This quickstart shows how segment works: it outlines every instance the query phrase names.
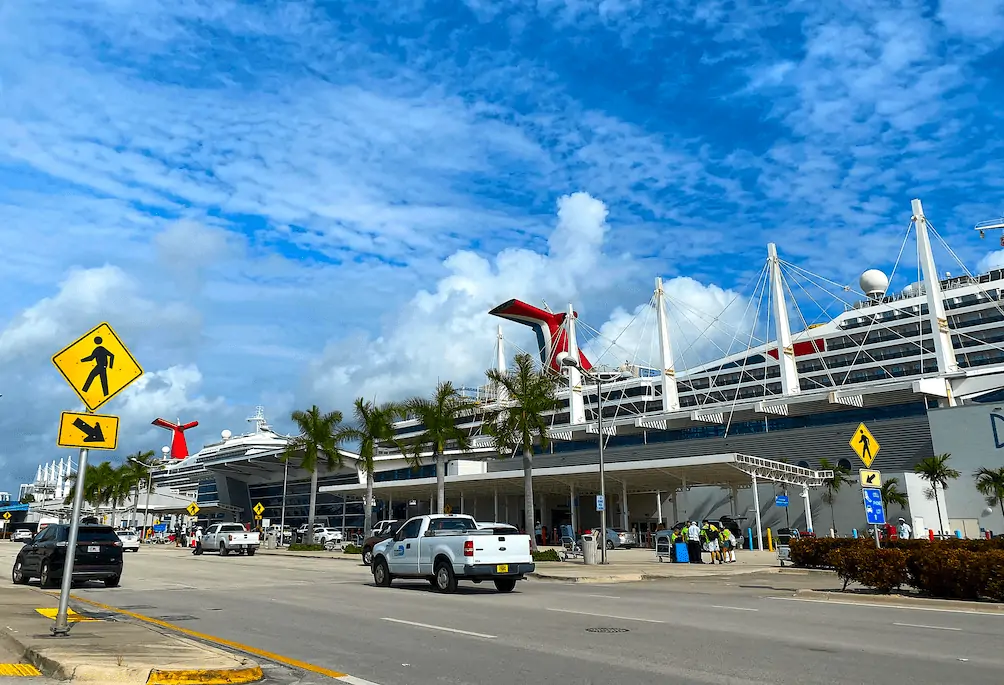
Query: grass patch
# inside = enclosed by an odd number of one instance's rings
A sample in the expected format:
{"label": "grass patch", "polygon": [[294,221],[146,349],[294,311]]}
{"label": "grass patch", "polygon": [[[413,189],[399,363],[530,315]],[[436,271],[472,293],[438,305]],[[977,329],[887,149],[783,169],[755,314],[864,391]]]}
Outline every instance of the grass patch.
{"label": "grass patch", "polygon": [[347,554],[362,554],[362,547],[350,543],[346,545],[342,551]]}
{"label": "grass patch", "polygon": [[312,544],[294,543],[289,545],[288,551],[299,552],[309,552],[324,551],[323,545],[317,544]]}

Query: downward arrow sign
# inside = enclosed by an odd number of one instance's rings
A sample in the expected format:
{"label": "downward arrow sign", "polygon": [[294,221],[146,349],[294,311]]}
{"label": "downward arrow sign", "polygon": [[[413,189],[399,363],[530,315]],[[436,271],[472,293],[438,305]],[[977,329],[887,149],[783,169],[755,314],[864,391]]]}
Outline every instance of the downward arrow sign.
{"label": "downward arrow sign", "polygon": [[73,423],[73,425],[85,434],[84,442],[104,442],[105,440],[99,421],[95,421],[94,427],[90,425],[80,418],[77,418]]}
{"label": "downward arrow sign", "polygon": [[875,474],[869,474],[871,475],[867,476],[866,481],[867,483],[871,483],[874,482],[875,478]]}

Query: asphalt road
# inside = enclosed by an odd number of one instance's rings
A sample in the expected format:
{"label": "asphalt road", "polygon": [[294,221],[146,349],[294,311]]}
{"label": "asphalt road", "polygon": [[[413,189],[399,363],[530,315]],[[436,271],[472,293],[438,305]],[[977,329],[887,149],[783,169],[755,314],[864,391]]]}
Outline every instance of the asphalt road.
{"label": "asphalt road", "polygon": [[[381,685],[505,685],[546,682],[659,684],[817,684],[921,685],[925,683],[998,684],[1004,664],[1004,615],[982,614],[812,602],[793,597],[794,588],[835,584],[825,576],[754,575],[723,579],[666,581],[615,585],[572,585],[527,581],[509,595],[497,594],[494,588],[464,584],[455,596],[432,593],[427,583],[397,583],[390,589],[373,587],[367,569],[342,561],[258,555],[254,557],[193,556],[182,550],[159,548],[128,555],[122,587],[109,590],[95,584],[74,591],[81,596],[347,674]],[[277,682],[292,682],[289,672],[274,668],[269,675]],[[297,682],[326,682],[323,677],[309,674]]]}

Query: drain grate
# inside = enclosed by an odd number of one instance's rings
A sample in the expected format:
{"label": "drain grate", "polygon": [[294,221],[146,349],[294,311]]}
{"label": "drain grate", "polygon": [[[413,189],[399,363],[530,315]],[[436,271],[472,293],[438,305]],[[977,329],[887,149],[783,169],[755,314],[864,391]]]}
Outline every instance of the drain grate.
{"label": "drain grate", "polygon": [[592,628],[587,628],[585,632],[598,633],[624,633],[629,632],[629,629],[624,628],[606,627],[594,627]]}

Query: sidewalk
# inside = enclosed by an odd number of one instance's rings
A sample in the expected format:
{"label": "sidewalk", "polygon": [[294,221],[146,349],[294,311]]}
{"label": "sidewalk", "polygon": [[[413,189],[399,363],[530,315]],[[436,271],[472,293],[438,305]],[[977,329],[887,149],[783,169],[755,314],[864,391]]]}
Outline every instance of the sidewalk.
{"label": "sidewalk", "polygon": [[129,622],[111,614],[86,609],[86,605],[77,606],[79,613],[72,622],[69,636],[53,637],[49,631],[54,621],[38,613],[37,609],[49,609],[53,615],[58,602],[58,590],[52,594],[31,587],[15,586],[0,586],[0,641],[24,661],[33,664],[47,677],[64,680],[144,684],[177,683],[251,683],[263,678],[261,668],[253,661],[171,633]]}
{"label": "sidewalk", "polygon": [[543,580],[576,583],[612,583],[677,578],[734,576],[762,572],[776,572],[781,570],[774,552],[745,551],[737,553],[737,563],[719,565],[658,562],[653,549],[634,549],[629,550],[613,550],[608,553],[609,564],[587,566],[579,559],[557,562],[537,562],[535,572],[529,577]]}

